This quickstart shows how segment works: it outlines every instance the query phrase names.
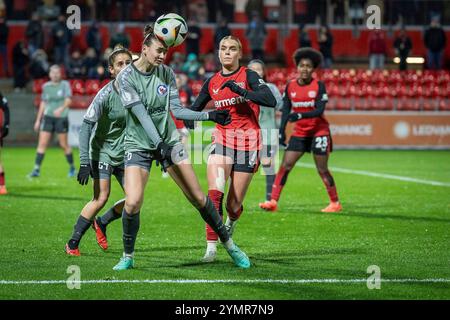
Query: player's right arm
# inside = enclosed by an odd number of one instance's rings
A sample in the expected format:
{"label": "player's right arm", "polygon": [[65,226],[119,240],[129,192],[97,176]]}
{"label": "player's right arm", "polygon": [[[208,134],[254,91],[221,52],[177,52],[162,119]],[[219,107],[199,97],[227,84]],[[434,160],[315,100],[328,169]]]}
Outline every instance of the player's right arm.
{"label": "player's right arm", "polygon": [[41,100],[39,108],[34,125],[34,131],[37,132],[39,131],[40,124],[45,110],[45,101],[43,100]]}
{"label": "player's right arm", "polygon": [[80,129],[79,136],[79,147],[80,167],[77,179],[80,184],[83,185],[87,184],[89,177],[91,169],[90,164],[90,158],[89,154],[90,144],[91,137],[94,130],[95,125],[103,114],[103,105],[106,100],[112,89],[111,85],[107,85],[99,91],[91,103],[84,116],[83,122]]}

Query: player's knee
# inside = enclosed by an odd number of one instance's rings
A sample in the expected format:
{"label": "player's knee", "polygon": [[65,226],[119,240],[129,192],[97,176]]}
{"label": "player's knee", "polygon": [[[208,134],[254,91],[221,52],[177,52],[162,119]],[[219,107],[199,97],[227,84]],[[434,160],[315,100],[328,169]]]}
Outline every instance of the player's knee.
{"label": "player's knee", "polygon": [[125,204],[125,210],[130,214],[138,212],[140,209],[142,204],[142,200],[138,198],[127,198]]}
{"label": "player's knee", "polygon": [[283,168],[287,171],[291,171],[293,168],[295,164],[296,163],[287,162],[283,162],[282,167],[283,165]]}
{"label": "player's knee", "polygon": [[203,192],[198,192],[194,194],[192,199],[191,201],[192,205],[198,209],[203,208],[205,204],[205,200],[206,198]]}

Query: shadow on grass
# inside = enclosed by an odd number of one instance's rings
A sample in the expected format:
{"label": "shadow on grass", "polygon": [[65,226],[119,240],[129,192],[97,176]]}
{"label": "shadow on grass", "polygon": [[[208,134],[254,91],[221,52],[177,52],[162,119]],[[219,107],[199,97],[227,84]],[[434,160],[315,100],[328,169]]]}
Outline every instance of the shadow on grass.
{"label": "shadow on grass", "polygon": [[279,212],[290,214],[308,214],[322,216],[329,216],[338,217],[342,216],[349,217],[358,217],[374,219],[390,219],[406,221],[436,222],[445,223],[450,223],[450,219],[444,218],[435,217],[413,216],[409,215],[387,214],[382,214],[359,211],[361,209],[372,209],[389,208],[391,211],[393,207],[390,203],[385,205],[363,206],[346,206],[342,212],[336,213],[323,213],[318,210],[314,209],[310,207],[304,208],[299,207],[298,209],[292,208],[283,209]]}
{"label": "shadow on grass", "polygon": [[40,195],[34,194],[27,194],[11,192],[7,195],[12,198],[29,199],[50,200],[54,200],[75,201],[87,201],[89,200],[84,197],[75,197],[65,196],[51,195],[53,196],[38,194]]}

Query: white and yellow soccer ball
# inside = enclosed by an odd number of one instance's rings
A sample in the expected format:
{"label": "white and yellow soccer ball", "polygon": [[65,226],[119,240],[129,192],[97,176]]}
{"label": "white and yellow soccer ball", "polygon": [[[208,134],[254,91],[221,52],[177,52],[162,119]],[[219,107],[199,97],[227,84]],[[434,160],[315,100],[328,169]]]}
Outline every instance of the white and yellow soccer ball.
{"label": "white and yellow soccer ball", "polygon": [[170,13],[159,16],[154,25],[154,32],[155,36],[163,42],[169,47],[174,47],[180,45],[185,39],[187,35],[188,29],[187,24],[183,17],[174,13]]}

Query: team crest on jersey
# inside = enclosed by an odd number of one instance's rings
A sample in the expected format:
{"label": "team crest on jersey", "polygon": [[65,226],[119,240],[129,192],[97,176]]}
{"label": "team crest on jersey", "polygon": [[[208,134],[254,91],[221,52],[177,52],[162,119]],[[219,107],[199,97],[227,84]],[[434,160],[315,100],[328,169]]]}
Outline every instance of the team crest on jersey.
{"label": "team crest on jersey", "polygon": [[165,96],[167,94],[168,90],[167,86],[163,84],[162,84],[157,87],[157,91],[158,95],[163,96]]}
{"label": "team crest on jersey", "polygon": [[220,89],[215,89],[213,88],[212,90],[214,95],[218,94],[219,90]]}
{"label": "team crest on jersey", "polygon": [[308,97],[311,98],[315,98],[316,96],[316,91],[309,91],[308,93]]}
{"label": "team crest on jersey", "polygon": [[296,92],[292,92],[291,95],[292,98],[295,98],[296,96]]}
{"label": "team crest on jersey", "polygon": [[242,88],[246,89],[245,88],[245,83],[243,82],[236,82],[236,84]]}
{"label": "team crest on jersey", "polygon": [[58,96],[62,96],[63,94],[63,90],[61,89],[59,90],[58,90],[57,94]]}

